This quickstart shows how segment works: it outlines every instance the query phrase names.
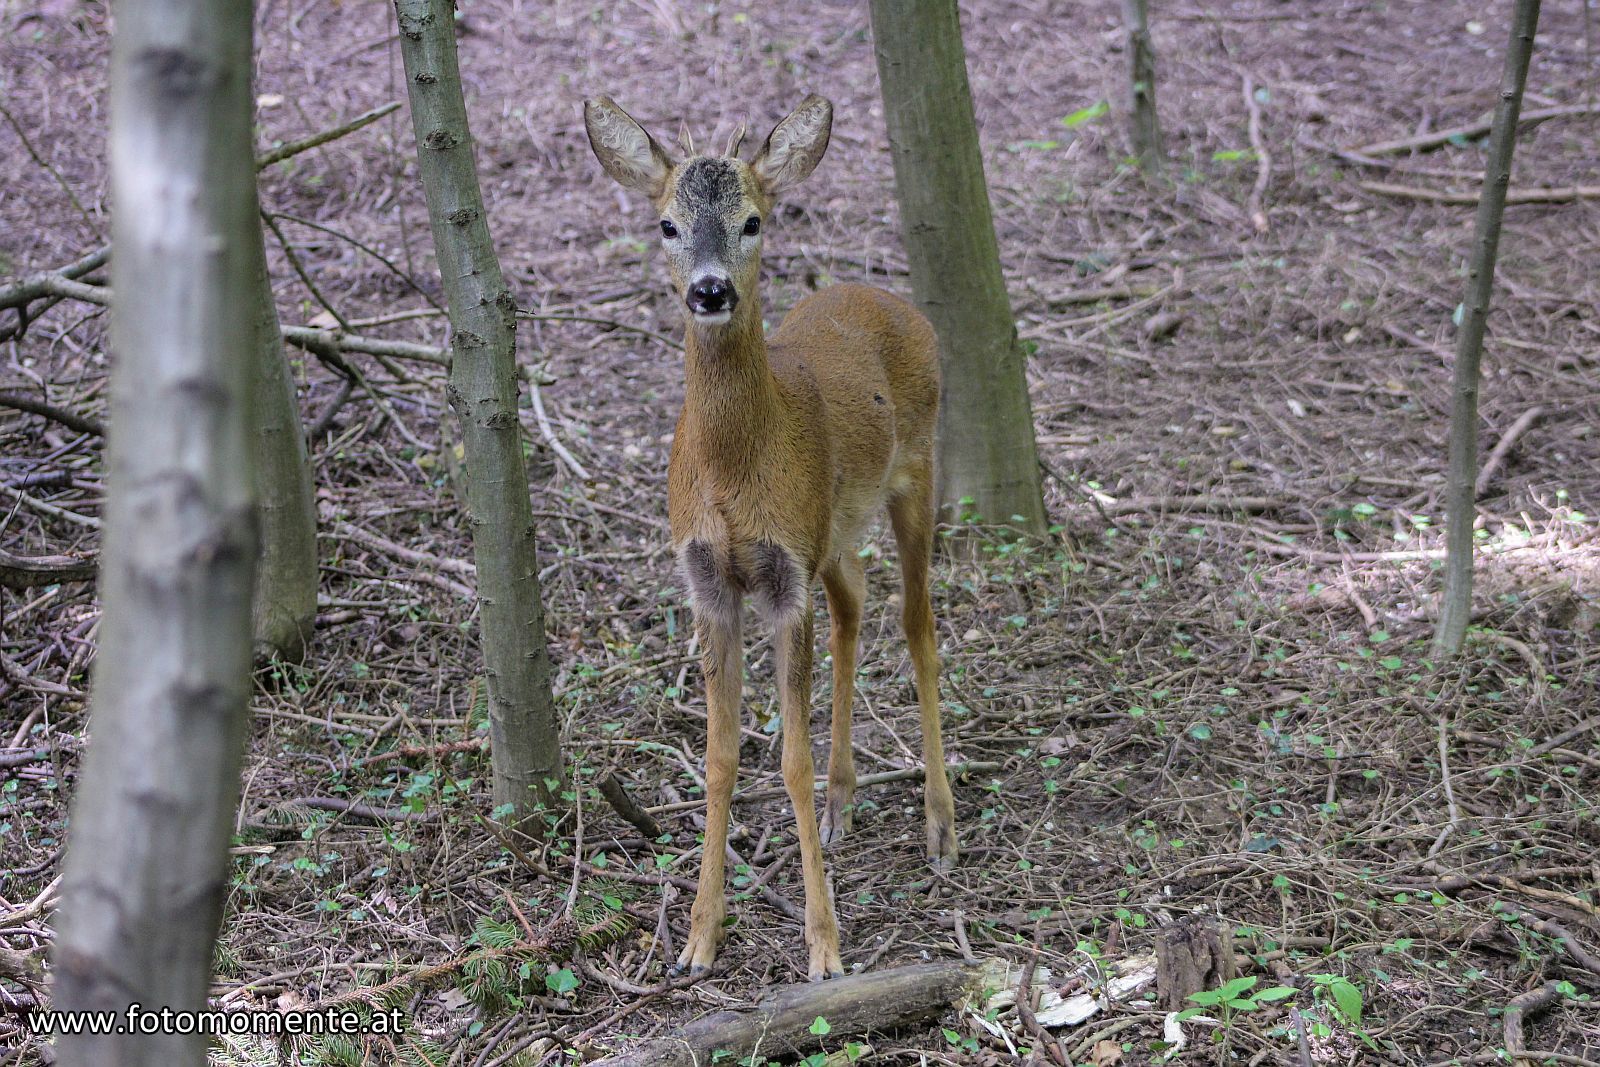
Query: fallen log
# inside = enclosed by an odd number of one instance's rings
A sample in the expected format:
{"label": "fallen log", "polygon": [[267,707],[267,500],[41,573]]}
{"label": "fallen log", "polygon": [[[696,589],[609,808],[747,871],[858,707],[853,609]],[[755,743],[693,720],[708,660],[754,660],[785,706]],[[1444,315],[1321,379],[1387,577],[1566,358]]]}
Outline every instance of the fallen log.
{"label": "fallen log", "polygon": [[94,579],[97,566],[95,557],[62,556],[20,557],[0,549],[0,586],[18,590],[73,581],[89,581]]}
{"label": "fallen log", "polygon": [[713,1053],[732,1054],[727,1062],[737,1062],[759,1048],[766,1057],[805,1054],[821,1045],[823,1037],[812,1030],[818,1017],[826,1020],[828,1040],[834,1042],[932,1020],[972,993],[1006,984],[1005,960],[968,962],[953,960],[864,973],[824,982],[785,986],[774,989],[749,1009],[722,1011],[697,1020],[675,1032],[593,1063],[590,1067],[691,1067],[712,1062]]}

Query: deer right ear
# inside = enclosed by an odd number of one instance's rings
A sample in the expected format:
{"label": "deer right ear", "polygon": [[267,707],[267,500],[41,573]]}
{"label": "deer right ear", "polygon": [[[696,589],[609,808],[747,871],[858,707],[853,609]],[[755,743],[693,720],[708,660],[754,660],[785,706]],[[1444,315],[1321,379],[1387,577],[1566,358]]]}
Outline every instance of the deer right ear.
{"label": "deer right ear", "polygon": [[639,124],[608,97],[601,96],[584,102],[584,120],[592,150],[605,171],[622,186],[642,193],[654,201],[664,191],[668,175],[677,163]]}

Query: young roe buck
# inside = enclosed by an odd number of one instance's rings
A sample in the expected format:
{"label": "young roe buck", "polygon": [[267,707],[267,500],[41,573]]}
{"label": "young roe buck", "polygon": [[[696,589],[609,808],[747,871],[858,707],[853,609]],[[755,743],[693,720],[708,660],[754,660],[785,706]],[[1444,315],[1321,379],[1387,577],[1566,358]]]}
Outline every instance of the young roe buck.
{"label": "young roe buck", "polygon": [[[800,300],[768,341],[763,332],[759,280],[761,236],[777,198],[811,174],[828,146],[832,104],[813,94],[777,126],[749,165],[736,156],[742,129],[723,155],[676,159],[608,97],[588,101],[583,112],[591,146],[608,175],[654,203],[674,287],[686,305],[686,390],[667,473],[671,539],[689,587],[708,692],[707,807],[701,876],[679,968],[701,973],[712,964],[725,926],[724,858],[739,751],[743,656],[740,613],[746,592],[773,630],[783,734],[782,771],[797,822],[806,900],[805,933],[812,981],[842,974],[833,901],[820,850],[842,839],[850,825],[855,778],[851,742],[851,708],[865,576],[857,548],[875,511],[887,504],[903,571],[903,616],[922,717],[928,859],[943,870],[957,859],[954,811],[941,744],[937,650],[927,583],[934,521],[932,474],[939,381],[937,342],[931,324],[906,300],[856,283],[831,286]],[[813,643],[812,590],[819,575],[828,599],[833,667],[832,745],[824,810],[818,827],[809,729]]]}

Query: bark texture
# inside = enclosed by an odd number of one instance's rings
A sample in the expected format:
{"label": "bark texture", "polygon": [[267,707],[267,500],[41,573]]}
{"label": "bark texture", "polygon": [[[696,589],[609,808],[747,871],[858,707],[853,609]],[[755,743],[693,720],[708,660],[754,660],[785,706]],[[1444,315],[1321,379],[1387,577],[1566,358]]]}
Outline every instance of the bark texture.
{"label": "bark texture", "polygon": [[1446,500],[1447,554],[1441,616],[1433,644],[1435,656],[1454,656],[1460,649],[1471,614],[1476,473],[1478,453],[1478,402],[1481,356],[1520,111],[1539,16],[1540,0],[1516,0],[1477,214],[1454,367]]}
{"label": "bark texture", "polygon": [[547,783],[561,779],[561,758],[535,552],[535,538],[517,409],[518,383],[515,360],[515,307],[493,248],[477,176],[460,77],[451,0],[395,0],[421,177],[450,315],[453,352],[449,394],[461,424],[481,613],[482,642],[487,673],[495,803],[523,815],[548,796]]}
{"label": "bark texture", "polygon": [[[248,0],[122,0],[113,50],[110,136],[115,290],[108,495],[99,587],[103,608],[90,718],[92,741],[74,802],[54,957],[54,1004],[58,1009],[125,1011],[131,1003],[187,1011],[203,1009],[226,886],[226,848],[232,827],[249,690],[252,592],[256,539],[248,391],[255,342],[254,291],[250,244],[256,237],[251,134],[251,6]],[[155,1035],[60,1036],[55,1047],[63,1067],[197,1067],[206,1061],[203,1036]]]}
{"label": "bark texture", "polygon": [[1156,932],[1157,990],[1163,1008],[1168,1011],[1180,1011],[1193,1005],[1187,999],[1192,994],[1219,988],[1236,975],[1231,932],[1214,916],[1193,914],[1162,927]]}
{"label": "bark texture", "polygon": [[871,0],[870,13],[904,241],[908,257],[915,300],[934,325],[941,344],[942,382],[937,472],[941,519],[954,522],[973,512],[986,523],[1010,524],[1035,535],[1044,534],[1046,522],[1025,366],[1002,273],[983,169],[956,0],[908,3],[897,0]]}
{"label": "bark texture", "polygon": [[1165,157],[1156,104],[1156,62],[1148,26],[1148,0],[1123,0],[1123,14],[1130,68],[1130,144],[1142,167],[1148,174],[1157,175],[1164,171]]}
{"label": "bark texture", "polygon": [[314,624],[318,583],[315,506],[304,435],[267,268],[260,225],[255,226],[249,252],[255,284],[256,346],[250,395],[253,404],[257,451],[261,547],[258,561],[253,612],[253,634],[257,654],[295,661],[302,657]]}

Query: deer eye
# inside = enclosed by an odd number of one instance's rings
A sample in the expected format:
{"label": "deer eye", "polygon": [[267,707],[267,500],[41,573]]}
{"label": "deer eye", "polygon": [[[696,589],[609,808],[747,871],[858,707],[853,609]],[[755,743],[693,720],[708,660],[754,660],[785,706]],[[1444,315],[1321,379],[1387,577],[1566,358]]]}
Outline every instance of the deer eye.
{"label": "deer eye", "polygon": [[678,229],[670,220],[664,219],[660,223],[661,232],[665,238],[673,238],[678,236]]}
{"label": "deer eye", "polygon": [[749,236],[754,236],[760,233],[761,225],[759,217],[752,215],[745,222],[743,228],[743,234]]}

